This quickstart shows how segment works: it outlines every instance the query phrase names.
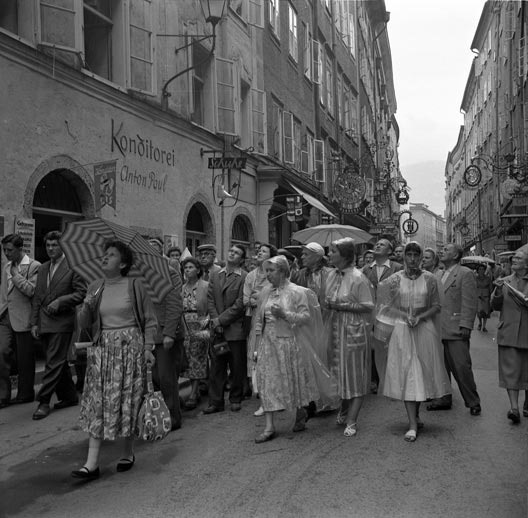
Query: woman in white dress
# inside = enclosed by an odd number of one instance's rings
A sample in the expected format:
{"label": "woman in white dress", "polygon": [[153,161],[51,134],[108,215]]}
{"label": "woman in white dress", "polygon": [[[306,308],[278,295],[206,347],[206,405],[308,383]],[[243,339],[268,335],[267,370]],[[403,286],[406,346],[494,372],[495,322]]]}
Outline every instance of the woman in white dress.
{"label": "woman in white dress", "polygon": [[444,364],[440,329],[435,318],[441,307],[436,277],[429,272],[419,269],[422,258],[422,247],[416,242],[410,242],[404,248],[404,270],[397,272],[378,285],[377,296],[377,321],[391,322],[393,326],[388,345],[388,355],[383,394],[388,397],[404,401],[409,423],[409,429],[404,437],[407,442],[415,442],[417,435],[417,430],[423,426],[419,419],[419,402],[440,397],[450,392],[450,383]]}

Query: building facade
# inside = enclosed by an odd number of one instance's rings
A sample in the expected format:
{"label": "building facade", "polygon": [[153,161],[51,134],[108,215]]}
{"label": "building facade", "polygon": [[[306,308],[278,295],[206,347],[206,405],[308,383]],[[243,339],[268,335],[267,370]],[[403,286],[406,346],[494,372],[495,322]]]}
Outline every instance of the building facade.
{"label": "building facade", "polygon": [[[0,197],[0,233],[24,230],[36,258],[45,258],[41,237],[49,230],[63,228],[68,221],[99,216],[136,229],[145,237],[157,237],[193,252],[203,242],[215,242],[222,259],[232,240],[252,248],[258,241],[288,246],[292,231],[327,220],[356,224],[368,231],[377,221],[376,195],[390,144],[395,151],[399,136],[395,116],[396,106],[386,25],[388,18],[383,1],[364,2],[317,0],[239,0],[226,2],[223,15],[216,25],[207,22],[198,0],[37,0],[25,2],[10,0],[0,4],[0,84],[3,90],[1,137],[5,150]],[[397,164],[396,152],[390,160]],[[396,166],[390,174],[400,174]]]}
{"label": "building facade", "polygon": [[528,51],[525,38],[528,15],[526,1],[488,1],[484,5],[471,47],[475,54],[464,92],[461,108],[464,114],[464,125],[459,134],[456,146],[449,154],[446,166],[447,239],[461,243],[466,250],[476,253],[494,255],[502,251],[516,249],[528,240],[528,107],[527,103]]}
{"label": "building facade", "polygon": [[409,209],[412,213],[412,217],[418,224],[418,231],[410,237],[406,237],[406,241],[415,240],[419,242],[424,249],[428,247],[437,251],[441,250],[446,241],[446,226],[445,219],[441,216],[431,211],[427,205],[422,203],[410,203]]}

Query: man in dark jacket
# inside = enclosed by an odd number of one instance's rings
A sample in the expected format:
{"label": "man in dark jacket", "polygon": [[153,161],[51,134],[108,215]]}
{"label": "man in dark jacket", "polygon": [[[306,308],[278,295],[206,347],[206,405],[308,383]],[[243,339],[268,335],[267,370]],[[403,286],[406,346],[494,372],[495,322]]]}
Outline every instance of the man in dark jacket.
{"label": "man in dark jacket", "polygon": [[227,378],[227,371],[228,365],[232,376],[229,397],[232,411],[240,411],[243,397],[243,385],[246,377],[247,359],[245,336],[243,325],[244,308],[243,297],[243,289],[245,278],[247,274],[241,267],[246,257],[246,249],[236,244],[231,246],[228,252],[226,267],[212,273],[209,279],[208,298],[209,313],[211,318],[211,324],[216,334],[222,334],[229,345],[229,353],[218,356],[213,355],[211,362],[209,394],[211,399],[208,408],[204,410],[204,415],[224,411],[224,388]]}
{"label": "man in dark jacket", "polygon": [[35,339],[40,339],[44,345],[46,361],[41,388],[37,396],[39,404],[33,415],[33,420],[39,420],[48,416],[50,411],[50,401],[54,392],[59,401],[54,405],[55,410],[77,405],[78,398],[67,357],[75,322],[75,307],[83,301],[86,291],[86,285],[82,278],[70,268],[59,243],[62,234],[56,230],[45,234],[44,241],[47,254],[50,259],[39,268],[34,296],[32,300],[31,333]]}

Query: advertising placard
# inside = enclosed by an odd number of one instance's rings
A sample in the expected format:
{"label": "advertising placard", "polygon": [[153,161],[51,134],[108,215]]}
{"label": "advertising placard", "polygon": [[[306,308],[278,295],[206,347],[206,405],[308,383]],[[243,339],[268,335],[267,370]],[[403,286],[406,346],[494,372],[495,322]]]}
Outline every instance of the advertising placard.
{"label": "advertising placard", "polygon": [[28,218],[16,218],[14,225],[14,232],[20,234],[24,240],[23,250],[25,254],[32,258],[34,257],[35,249],[35,220]]}

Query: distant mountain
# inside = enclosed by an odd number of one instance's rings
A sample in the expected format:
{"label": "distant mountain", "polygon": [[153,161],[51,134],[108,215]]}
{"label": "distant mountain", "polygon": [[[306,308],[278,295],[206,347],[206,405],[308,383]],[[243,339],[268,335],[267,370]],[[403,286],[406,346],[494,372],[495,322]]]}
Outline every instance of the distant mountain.
{"label": "distant mountain", "polygon": [[403,177],[406,179],[411,190],[410,195],[410,202],[415,203],[423,203],[427,205],[431,211],[439,215],[444,216],[445,208],[445,162],[437,160],[415,163],[410,165],[400,166]]}

